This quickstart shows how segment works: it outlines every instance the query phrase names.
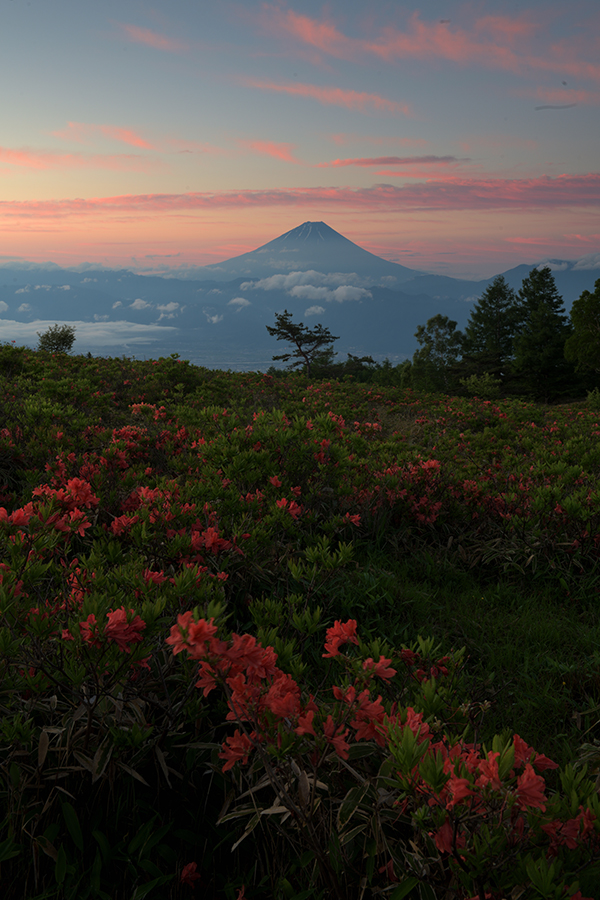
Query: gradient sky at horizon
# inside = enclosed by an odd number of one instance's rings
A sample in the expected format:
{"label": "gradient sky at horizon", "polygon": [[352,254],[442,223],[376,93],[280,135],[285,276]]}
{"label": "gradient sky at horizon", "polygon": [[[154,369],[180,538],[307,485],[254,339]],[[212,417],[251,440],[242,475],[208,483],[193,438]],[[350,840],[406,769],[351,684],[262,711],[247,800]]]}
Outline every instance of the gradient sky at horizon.
{"label": "gradient sky at horizon", "polygon": [[416,269],[463,277],[488,277],[513,266],[553,257],[572,259],[600,251],[600,5],[597,0],[575,0],[569,3],[499,0],[398,2],[345,0],[282,2],[175,0],[104,0],[99,4],[70,0],[3,0],[0,22],[0,63],[4,88],[0,140],[0,264],[19,259],[68,265],[91,262],[146,271],[214,263],[255,248],[306,220],[321,220],[372,252]]}

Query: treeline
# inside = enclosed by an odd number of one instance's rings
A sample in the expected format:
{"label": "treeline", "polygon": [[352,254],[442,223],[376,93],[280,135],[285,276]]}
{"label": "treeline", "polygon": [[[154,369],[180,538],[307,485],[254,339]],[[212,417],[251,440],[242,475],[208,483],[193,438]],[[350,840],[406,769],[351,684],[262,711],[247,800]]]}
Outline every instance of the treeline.
{"label": "treeline", "polygon": [[517,293],[509,286],[502,275],[495,278],[474,305],[464,332],[447,316],[438,314],[419,327],[415,335],[420,346],[411,359],[394,366],[389,360],[377,364],[369,356],[359,357],[348,354],[348,360],[336,363],[331,345],[313,361],[311,375],[317,378],[353,379],[358,381],[397,385],[425,391],[472,395],[490,399],[506,396],[526,397],[546,402],[563,398],[576,398],[600,386],[600,279],[596,280],[594,292],[586,291],[575,301],[568,316],[550,268],[532,269]]}

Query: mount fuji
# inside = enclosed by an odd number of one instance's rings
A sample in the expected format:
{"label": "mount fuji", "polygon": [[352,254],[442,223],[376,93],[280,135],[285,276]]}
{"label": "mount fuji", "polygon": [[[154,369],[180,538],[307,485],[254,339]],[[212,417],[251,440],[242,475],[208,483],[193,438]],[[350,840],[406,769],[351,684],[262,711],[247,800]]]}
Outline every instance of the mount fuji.
{"label": "mount fuji", "polygon": [[[0,266],[0,332],[2,339],[36,347],[38,334],[54,323],[69,323],[76,328],[75,352],[151,358],[176,353],[196,364],[212,368],[267,369],[280,348],[267,333],[265,325],[273,325],[275,314],[289,309],[295,321],[310,325],[322,324],[341,337],[334,348],[341,354],[370,355],[379,362],[387,357],[394,363],[411,356],[416,348],[415,330],[436,313],[447,315],[464,328],[473,305],[493,279],[469,281],[419,272],[369,253],[322,222],[306,222],[254,250],[212,266],[164,270],[154,275],[96,267],[91,263],[68,270],[52,264],[8,263]],[[593,253],[578,260],[545,259],[530,266],[521,265],[502,274],[515,290],[533,267],[550,266],[567,310],[584,289],[592,291],[600,272],[600,254]]]}
{"label": "mount fuji", "polygon": [[253,251],[242,254],[223,262],[189,270],[193,277],[218,281],[227,281],[237,278],[265,278],[275,273],[313,270],[324,273],[350,273],[370,284],[384,283],[388,286],[405,282],[423,273],[386,260],[363,249],[323,222],[313,222],[307,221]]}

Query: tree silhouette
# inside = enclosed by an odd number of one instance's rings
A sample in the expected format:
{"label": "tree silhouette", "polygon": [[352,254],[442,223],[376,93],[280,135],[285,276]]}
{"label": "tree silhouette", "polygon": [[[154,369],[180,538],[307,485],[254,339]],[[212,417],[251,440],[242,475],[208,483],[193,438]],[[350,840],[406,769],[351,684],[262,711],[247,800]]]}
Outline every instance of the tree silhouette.
{"label": "tree silhouette", "polygon": [[421,347],[415,352],[412,362],[412,378],[414,386],[423,390],[447,392],[453,389],[456,381],[454,369],[460,355],[464,337],[462,332],[456,330],[457,322],[444,315],[438,314],[429,319],[425,326],[419,324],[415,336]]}
{"label": "tree silhouette", "polygon": [[533,269],[524,280],[517,296],[521,325],[514,342],[514,371],[520,382],[521,390],[539,399],[548,400],[574,388],[574,367],[565,360],[564,348],[571,331],[565,311],[562,298],[558,292],[551,270],[545,267],[541,269]]}
{"label": "tree silhouette", "polygon": [[517,304],[515,292],[509,286],[503,276],[499,274],[485,290],[471,311],[465,334],[463,349],[464,370],[468,374],[480,375],[488,372],[497,377],[506,375],[507,365],[513,353],[513,345],[520,319],[522,315]]}
{"label": "tree silhouette", "polygon": [[600,374],[600,278],[595,283],[595,288],[593,293],[585,289],[578,299],[574,301],[570,313],[570,318],[573,332],[565,344],[565,358],[576,365],[577,371],[593,370]]}
{"label": "tree silhouette", "polygon": [[285,309],[284,313],[275,314],[275,326],[266,326],[268,333],[280,340],[284,340],[293,345],[294,349],[289,352],[273,356],[273,361],[280,360],[286,362],[293,360],[288,368],[305,367],[306,373],[310,378],[312,364],[318,362],[331,363],[335,354],[333,352],[333,342],[340,338],[333,336],[328,329],[319,324],[313,329],[309,329],[301,323],[297,324],[292,322],[291,313]]}

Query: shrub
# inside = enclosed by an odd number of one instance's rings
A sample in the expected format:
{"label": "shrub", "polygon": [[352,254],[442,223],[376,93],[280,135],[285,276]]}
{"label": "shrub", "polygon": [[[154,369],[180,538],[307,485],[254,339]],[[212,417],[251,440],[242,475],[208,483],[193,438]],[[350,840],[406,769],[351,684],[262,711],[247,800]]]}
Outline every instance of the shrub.
{"label": "shrub", "polygon": [[56,324],[42,334],[37,333],[39,338],[38,345],[38,350],[50,353],[67,353],[71,351],[75,338],[75,329],[73,326],[65,325],[60,326]]}
{"label": "shrub", "polygon": [[501,380],[497,378],[487,371],[481,375],[474,374],[466,378],[460,379],[460,383],[468,395],[480,397],[485,400],[491,400],[498,399],[500,395]]}
{"label": "shrub", "polygon": [[596,411],[600,411],[600,389],[597,387],[592,390],[587,392],[587,406],[589,410]]}

